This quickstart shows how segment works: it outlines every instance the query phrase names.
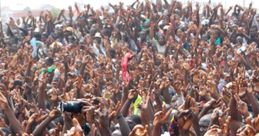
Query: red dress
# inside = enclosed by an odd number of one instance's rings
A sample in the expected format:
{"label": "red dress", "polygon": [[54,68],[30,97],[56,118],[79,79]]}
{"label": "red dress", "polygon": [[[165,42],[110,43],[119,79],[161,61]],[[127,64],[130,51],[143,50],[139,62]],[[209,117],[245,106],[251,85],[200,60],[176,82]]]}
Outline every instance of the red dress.
{"label": "red dress", "polygon": [[130,82],[131,79],[131,76],[129,75],[128,68],[128,64],[129,60],[134,56],[130,53],[126,53],[124,57],[123,57],[121,62],[122,72],[122,79],[126,85],[127,84]]}

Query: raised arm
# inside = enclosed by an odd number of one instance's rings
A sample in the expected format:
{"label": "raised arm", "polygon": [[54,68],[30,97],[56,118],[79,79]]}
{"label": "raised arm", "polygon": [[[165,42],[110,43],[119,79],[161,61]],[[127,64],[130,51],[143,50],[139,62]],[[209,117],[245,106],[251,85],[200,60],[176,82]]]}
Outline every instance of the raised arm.
{"label": "raised arm", "polygon": [[124,104],[123,105],[121,111],[122,115],[126,117],[128,114],[128,113],[131,103],[135,102],[134,101],[137,97],[137,92],[133,90],[131,90],[128,95],[128,97]]}
{"label": "raised arm", "polygon": [[139,0],[137,0],[131,4],[131,8],[134,8],[135,4],[139,2]]}
{"label": "raised arm", "polygon": [[64,17],[64,13],[65,11],[66,10],[62,9],[59,14],[57,18],[57,22],[58,21],[60,20],[63,15]]}
{"label": "raised arm", "polygon": [[150,29],[149,33],[150,39],[153,39],[155,34],[154,29],[156,24],[154,24],[156,23],[152,21],[154,20],[151,20]]}
{"label": "raised arm", "polygon": [[254,90],[252,86],[253,85],[250,85],[247,90],[247,95],[246,96],[249,101],[249,102],[251,105],[253,110],[254,116],[255,118],[259,113],[259,104],[253,92]]}
{"label": "raised arm", "polygon": [[10,127],[13,131],[15,134],[22,135],[23,131],[22,125],[21,124],[16,117],[13,110],[10,107],[6,98],[3,94],[4,93],[0,92],[0,107],[4,112],[8,120]]}
{"label": "raised arm", "polygon": [[225,14],[226,17],[230,11],[231,11],[233,7],[232,6],[230,7],[229,8]]}
{"label": "raised arm", "polygon": [[46,73],[43,77],[43,80],[41,81],[39,81],[38,89],[39,93],[38,98],[38,107],[44,110],[46,109],[45,102],[46,94],[45,89],[47,81],[47,78]]}
{"label": "raised arm", "polygon": [[53,120],[58,117],[59,113],[60,112],[56,109],[53,109],[49,114],[49,116],[38,125],[35,129],[32,134],[35,136],[40,135],[42,135],[44,132],[46,128],[52,120]]}

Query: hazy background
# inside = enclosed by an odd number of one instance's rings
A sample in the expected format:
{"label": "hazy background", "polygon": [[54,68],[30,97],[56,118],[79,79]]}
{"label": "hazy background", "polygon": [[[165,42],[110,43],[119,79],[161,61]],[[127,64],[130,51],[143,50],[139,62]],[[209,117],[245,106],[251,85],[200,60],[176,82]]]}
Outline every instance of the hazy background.
{"label": "hazy background", "polygon": [[[95,9],[100,7],[101,6],[107,6],[109,2],[110,3],[114,4],[119,2],[122,1],[127,5],[128,5],[134,2],[136,0],[0,0],[1,8],[0,12],[2,20],[6,21],[11,16],[15,17],[19,17],[24,16],[25,12],[24,14],[23,12],[31,10],[33,13],[37,15],[40,10],[49,10],[53,8],[57,8],[61,9],[66,8],[66,10],[69,5],[74,5],[75,1],[82,9],[83,5],[88,4],[92,5]],[[212,0],[210,1],[214,4],[221,3],[225,6],[227,7],[232,6],[236,4],[238,4],[242,6],[248,6],[251,1],[253,2],[254,7],[259,7],[259,0]],[[210,0],[179,0],[177,1],[181,1],[184,3],[188,3],[186,2],[191,1],[194,3],[199,2],[202,4],[207,2]],[[157,0],[151,0],[155,2]],[[172,0],[168,0],[169,3]],[[146,1],[144,0],[139,0],[142,1]]]}
{"label": "hazy background", "polygon": [[[59,8],[65,8],[69,5],[76,3],[74,2],[81,3],[88,4],[88,3],[92,5],[96,8],[98,8],[102,5],[106,5],[110,2],[111,3],[117,3],[121,1],[122,1],[127,4],[131,3],[135,0],[0,0],[1,2],[1,7],[10,7],[11,9],[20,10],[24,9],[25,7],[29,7],[33,9],[36,8],[41,8],[41,6],[45,4],[49,4],[54,5]],[[259,0],[215,0],[211,0],[212,3],[217,3],[221,2],[222,4],[227,6],[237,4],[243,5],[243,4],[247,5],[252,1],[253,1],[254,5],[258,7],[259,3]],[[191,0],[191,1],[195,2],[197,1],[202,2],[206,2],[209,0]],[[177,0],[180,1],[186,2],[190,0]],[[172,0],[168,0],[169,2]],[[140,0],[143,1],[145,0]],[[152,0],[154,1],[156,0]]]}

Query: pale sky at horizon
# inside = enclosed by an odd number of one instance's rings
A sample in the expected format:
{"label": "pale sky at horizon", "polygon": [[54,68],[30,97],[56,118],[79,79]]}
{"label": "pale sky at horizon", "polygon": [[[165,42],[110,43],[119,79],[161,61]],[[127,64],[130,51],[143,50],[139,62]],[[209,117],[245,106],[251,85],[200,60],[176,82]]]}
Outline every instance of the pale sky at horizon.
{"label": "pale sky at horizon", "polygon": [[[91,4],[94,8],[98,8],[102,5],[106,6],[109,2],[112,3],[119,3],[117,2],[122,1],[126,4],[129,4],[136,0],[0,0],[1,4],[1,7],[8,7],[12,9],[13,10],[21,10],[25,8],[26,7],[30,7],[31,9],[40,8],[42,5],[46,4],[50,4],[55,6],[59,8],[66,8],[70,5],[72,5],[76,2],[78,3]],[[220,1],[223,5],[227,5],[226,6],[238,4],[243,5],[243,2],[245,1],[246,5],[246,6],[252,1],[253,1],[254,5],[254,7],[259,7],[259,0],[239,0],[234,0],[234,2],[229,0],[211,0],[213,2],[219,3]],[[191,0],[192,1],[206,2],[210,0]],[[184,1],[185,2],[190,0],[188,0],[178,0],[180,1]],[[170,1],[172,0],[167,0]],[[154,1],[156,0],[152,0]]]}
{"label": "pale sky at horizon", "polygon": [[[74,5],[75,2],[79,3],[88,4],[92,5],[94,8],[98,8],[102,5],[108,5],[109,1],[111,3],[117,3],[124,0],[0,0],[1,2],[1,7],[8,7],[13,10],[21,10],[25,8],[25,7],[29,7],[32,9],[39,8],[43,5],[48,4],[53,5],[58,8],[66,8],[70,5]],[[123,2],[126,4],[128,4],[135,0],[128,0]]]}

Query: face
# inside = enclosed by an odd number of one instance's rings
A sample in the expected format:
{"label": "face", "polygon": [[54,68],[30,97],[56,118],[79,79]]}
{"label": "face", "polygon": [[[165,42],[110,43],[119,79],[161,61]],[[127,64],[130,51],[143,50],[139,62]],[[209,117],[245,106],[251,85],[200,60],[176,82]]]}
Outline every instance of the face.
{"label": "face", "polygon": [[51,18],[48,14],[47,17],[47,21],[51,21]]}
{"label": "face", "polygon": [[160,45],[165,45],[166,42],[164,36],[159,36],[158,41]]}
{"label": "face", "polygon": [[58,88],[58,81],[53,81],[52,84],[53,89],[54,88]]}
{"label": "face", "polygon": [[87,44],[91,44],[92,43],[92,39],[91,36],[87,36],[85,39],[85,41]]}
{"label": "face", "polygon": [[76,68],[80,68],[81,64],[80,60],[78,60],[74,63],[76,63],[75,66],[76,64]]}
{"label": "face", "polygon": [[97,37],[96,36],[95,41],[98,45],[99,44],[101,43],[101,38]]}
{"label": "face", "polygon": [[50,96],[50,100],[53,102],[57,101],[58,99],[58,94],[56,89],[53,89],[53,90]]}
{"label": "face", "polygon": [[15,21],[12,19],[10,19],[9,24],[10,26],[14,26],[15,25]]}
{"label": "face", "polygon": [[146,39],[146,37],[144,33],[141,33],[140,36],[141,41],[145,41]]}
{"label": "face", "polygon": [[3,118],[0,118],[0,127],[6,127],[6,124]]}

